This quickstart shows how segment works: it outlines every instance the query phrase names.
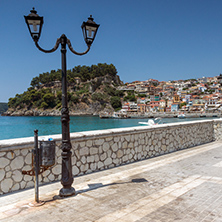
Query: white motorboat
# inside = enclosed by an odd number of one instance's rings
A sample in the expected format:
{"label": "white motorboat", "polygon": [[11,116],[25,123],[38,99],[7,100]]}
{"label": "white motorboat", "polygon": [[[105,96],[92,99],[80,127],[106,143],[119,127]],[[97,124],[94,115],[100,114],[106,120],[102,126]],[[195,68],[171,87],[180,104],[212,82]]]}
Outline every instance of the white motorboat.
{"label": "white motorboat", "polygon": [[139,124],[151,126],[156,125],[161,123],[161,118],[156,118],[153,120],[154,119],[150,119],[146,122],[139,122]]}
{"label": "white motorboat", "polygon": [[180,113],[180,115],[179,113],[177,117],[183,119],[181,118],[185,118],[186,117],[184,113]]}

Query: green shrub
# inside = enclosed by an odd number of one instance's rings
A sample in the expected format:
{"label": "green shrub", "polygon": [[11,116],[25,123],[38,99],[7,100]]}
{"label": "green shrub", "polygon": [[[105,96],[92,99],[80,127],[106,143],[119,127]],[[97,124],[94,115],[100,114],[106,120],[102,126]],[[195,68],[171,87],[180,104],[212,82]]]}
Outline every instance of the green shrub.
{"label": "green shrub", "polygon": [[41,108],[45,109],[49,107],[49,106],[46,102],[42,102],[40,106],[40,108]]}
{"label": "green shrub", "polygon": [[72,96],[71,99],[72,102],[76,104],[77,103],[79,103],[79,96]]}
{"label": "green shrub", "polygon": [[111,104],[114,109],[122,108],[122,104],[120,98],[116,96],[115,96],[111,98]]}

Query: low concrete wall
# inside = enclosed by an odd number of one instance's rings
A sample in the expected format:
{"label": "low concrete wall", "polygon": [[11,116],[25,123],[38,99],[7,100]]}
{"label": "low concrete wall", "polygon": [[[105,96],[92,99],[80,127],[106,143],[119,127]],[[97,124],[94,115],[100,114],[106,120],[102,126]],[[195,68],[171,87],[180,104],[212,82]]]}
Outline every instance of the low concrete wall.
{"label": "low concrete wall", "polygon": [[[85,174],[122,165],[128,163],[137,161],[157,156],[171,152],[222,139],[222,120],[204,120],[190,122],[166,124],[151,126],[136,127],[91,131],[71,134],[72,152],[72,168],[74,176]],[[4,194],[10,192],[23,189],[34,186],[34,181],[32,176],[22,174],[23,170],[30,170],[32,167],[32,150],[34,146],[34,138],[19,138],[21,139],[0,140],[0,194]],[[46,137],[39,137],[39,139],[53,138],[56,142],[56,164],[51,168],[39,176],[40,184],[61,180],[61,135],[54,135]]]}

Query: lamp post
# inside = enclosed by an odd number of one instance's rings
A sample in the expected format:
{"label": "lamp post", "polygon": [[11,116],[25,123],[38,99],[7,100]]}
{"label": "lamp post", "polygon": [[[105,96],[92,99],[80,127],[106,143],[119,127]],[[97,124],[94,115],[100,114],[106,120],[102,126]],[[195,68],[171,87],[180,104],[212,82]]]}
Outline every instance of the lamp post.
{"label": "lamp post", "polygon": [[90,49],[90,47],[94,40],[98,29],[99,25],[94,22],[92,16],[89,17],[87,22],[83,22],[82,26],[81,26],[83,33],[84,38],[86,43],[88,47],[86,51],[82,53],[77,52],[73,49],[70,41],[64,34],[59,38],[57,40],[55,45],[52,49],[48,50],[43,49],[39,46],[38,41],[40,37],[43,23],[43,18],[38,15],[34,7],[30,12],[32,12],[28,16],[24,16],[27,25],[30,33],[34,41],[37,48],[41,51],[45,53],[49,53],[53,52],[57,50],[61,43],[62,75],[62,108],[61,112],[62,134],[62,175],[61,182],[63,186],[59,193],[62,197],[70,196],[75,194],[75,190],[72,186],[73,181],[72,168],[71,157],[72,153],[71,150],[72,146],[70,140],[70,134],[69,123],[70,119],[67,98],[67,85],[66,64],[66,44],[72,53],[79,55],[83,55],[87,53]]}

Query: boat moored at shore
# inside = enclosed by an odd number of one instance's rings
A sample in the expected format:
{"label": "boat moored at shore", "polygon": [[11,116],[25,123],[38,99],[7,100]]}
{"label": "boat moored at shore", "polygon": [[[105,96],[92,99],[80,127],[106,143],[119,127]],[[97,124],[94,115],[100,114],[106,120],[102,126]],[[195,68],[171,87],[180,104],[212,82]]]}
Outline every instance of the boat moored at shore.
{"label": "boat moored at shore", "polygon": [[146,122],[138,122],[139,124],[144,125],[152,126],[155,125],[162,124],[162,119],[160,118],[155,118],[154,120],[152,119],[148,119],[148,121]]}
{"label": "boat moored at shore", "polygon": [[184,113],[180,113],[176,116],[181,119],[183,118],[186,118],[186,115]]}
{"label": "boat moored at shore", "polygon": [[100,118],[108,118],[123,119],[130,118],[132,117],[128,115],[127,112],[119,111],[120,112],[115,112],[111,114],[112,113],[104,113],[99,115]]}

